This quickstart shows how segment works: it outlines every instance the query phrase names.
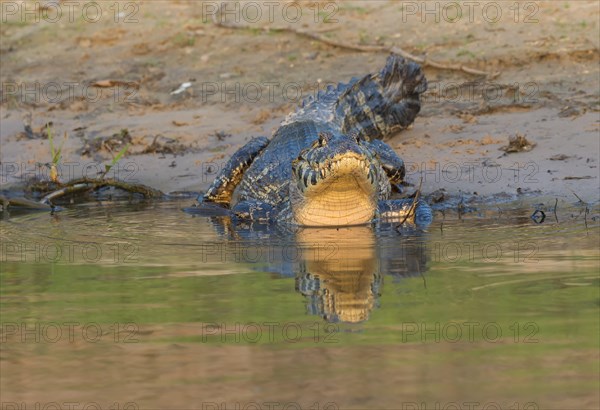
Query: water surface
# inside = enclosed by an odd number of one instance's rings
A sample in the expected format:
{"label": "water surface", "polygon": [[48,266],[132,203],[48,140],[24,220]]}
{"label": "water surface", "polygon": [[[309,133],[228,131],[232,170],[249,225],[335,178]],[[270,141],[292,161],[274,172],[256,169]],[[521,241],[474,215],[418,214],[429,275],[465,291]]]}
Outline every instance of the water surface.
{"label": "water surface", "polygon": [[536,409],[599,408],[599,306],[598,209],[587,214],[579,207],[566,208],[537,225],[529,217],[532,209],[520,204],[457,215],[453,212],[437,213],[433,224],[426,230],[364,227],[298,230],[233,225],[229,220],[196,217],[180,212],[190,201],[164,203],[83,205],[52,215],[45,213],[4,215],[2,222],[1,322],[1,386],[3,403],[37,404],[77,402],[80,409],[92,402],[103,408],[270,408],[442,408],[486,408]]}

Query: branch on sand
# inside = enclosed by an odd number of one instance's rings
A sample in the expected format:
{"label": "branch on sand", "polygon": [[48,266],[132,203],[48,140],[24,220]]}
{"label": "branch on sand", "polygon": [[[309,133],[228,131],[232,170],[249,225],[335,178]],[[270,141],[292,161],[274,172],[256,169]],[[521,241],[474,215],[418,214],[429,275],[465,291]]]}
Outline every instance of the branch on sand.
{"label": "branch on sand", "polygon": [[72,180],[65,184],[59,189],[52,192],[44,196],[40,201],[41,204],[51,204],[52,200],[59,198],[68,194],[83,192],[87,192],[105,187],[115,187],[131,193],[136,193],[141,194],[148,199],[153,198],[158,198],[165,195],[160,191],[141,184],[132,184],[114,179],[99,179],[81,178],[83,179]]}
{"label": "branch on sand", "polygon": [[[131,193],[141,194],[148,199],[164,197],[164,194],[160,191],[141,184],[132,184],[113,179],[97,179],[84,178],[57,185],[61,187],[45,195],[39,202],[21,197],[10,198],[0,195],[0,211],[5,211],[11,208],[16,208],[34,210],[46,210],[53,211],[55,208],[51,201],[66,195],[82,192],[89,192],[93,190],[105,187],[115,187]],[[49,186],[48,182],[39,182],[28,186],[29,190],[43,192],[47,191]]]}
{"label": "branch on sand", "polygon": [[[432,60],[425,57],[420,57],[410,53],[397,46],[361,45],[349,43],[331,39],[320,33],[332,30],[330,29],[316,32],[287,26],[283,27],[267,27],[262,28],[268,32],[289,32],[321,42],[334,47],[363,52],[381,52],[398,54],[406,59],[413,61],[425,67],[431,67],[442,70],[457,71],[472,75],[484,76],[489,79],[493,79],[499,76],[501,72],[489,72],[476,69],[459,64],[445,63]],[[220,3],[222,4],[212,16],[213,23],[217,26],[232,29],[253,30],[253,27],[246,25],[226,22],[221,20],[221,8],[224,3]]]}

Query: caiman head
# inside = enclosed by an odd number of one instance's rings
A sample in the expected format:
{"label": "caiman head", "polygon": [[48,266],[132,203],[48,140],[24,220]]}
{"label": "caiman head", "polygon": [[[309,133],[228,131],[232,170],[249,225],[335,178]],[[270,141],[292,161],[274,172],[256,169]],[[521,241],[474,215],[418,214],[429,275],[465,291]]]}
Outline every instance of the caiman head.
{"label": "caiman head", "polygon": [[387,177],[376,155],[366,142],[352,136],[336,135],[329,133],[320,133],[318,139],[308,148],[302,151],[292,165],[292,180],[290,186],[290,197],[293,216],[296,223],[305,226],[342,226],[366,224],[373,220],[377,207],[378,200],[388,196],[390,187]]}

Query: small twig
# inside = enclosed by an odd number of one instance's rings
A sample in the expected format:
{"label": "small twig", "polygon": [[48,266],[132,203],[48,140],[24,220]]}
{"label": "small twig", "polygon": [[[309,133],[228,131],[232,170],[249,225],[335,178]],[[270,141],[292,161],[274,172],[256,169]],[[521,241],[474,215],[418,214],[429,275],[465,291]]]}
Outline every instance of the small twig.
{"label": "small twig", "polygon": [[397,227],[397,229],[401,227],[406,221],[409,217],[413,216],[416,212],[416,208],[419,196],[420,196],[421,189],[422,183],[422,177],[421,177],[418,189],[417,190],[413,199],[413,201],[404,218],[399,224]]}
{"label": "small twig", "polygon": [[[363,52],[379,52],[394,53],[400,55],[405,58],[420,64],[424,67],[431,67],[443,70],[460,71],[468,74],[485,76],[491,79],[498,77],[501,72],[496,72],[492,73],[479,70],[458,64],[443,63],[422,57],[416,56],[396,46],[362,45],[355,44],[334,40],[326,37],[316,32],[303,29],[286,26],[287,27],[266,27],[265,31],[282,32],[289,32],[301,36],[307,37],[334,47]],[[254,28],[247,25],[230,23],[222,21],[221,16],[221,7],[226,3],[222,2],[215,13],[212,16],[213,23],[217,26],[225,28],[250,30]]]}
{"label": "small twig", "polygon": [[584,214],[584,219],[586,231],[586,236],[589,236],[589,233],[587,219],[587,215],[589,212],[589,210],[587,206],[586,206]]}
{"label": "small twig", "polygon": [[585,203],[586,202],[582,200],[575,192],[571,190],[571,191],[577,198],[581,203]]}
{"label": "small twig", "polygon": [[554,212],[555,219],[557,223],[559,222],[558,219],[556,211],[557,209],[558,198],[555,198],[555,204],[553,210],[553,214]]}

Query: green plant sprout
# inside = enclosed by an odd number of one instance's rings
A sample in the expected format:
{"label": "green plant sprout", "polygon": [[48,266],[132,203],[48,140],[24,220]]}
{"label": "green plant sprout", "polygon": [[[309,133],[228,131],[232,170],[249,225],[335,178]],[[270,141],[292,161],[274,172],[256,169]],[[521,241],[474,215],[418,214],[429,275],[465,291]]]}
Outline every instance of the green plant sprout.
{"label": "green plant sprout", "polygon": [[60,161],[63,146],[68,137],[67,131],[64,133],[64,137],[62,142],[58,150],[55,149],[52,130],[50,125],[47,125],[46,130],[50,146],[51,153],[50,176],[51,181],[55,183],[59,183],[58,176],[58,168],[57,166]]}
{"label": "green plant sprout", "polygon": [[105,170],[103,174],[101,175],[100,179],[103,179],[116,163],[124,156],[130,145],[130,143],[129,143],[119,151],[115,157],[114,155],[114,157],[109,165],[105,165]]}

